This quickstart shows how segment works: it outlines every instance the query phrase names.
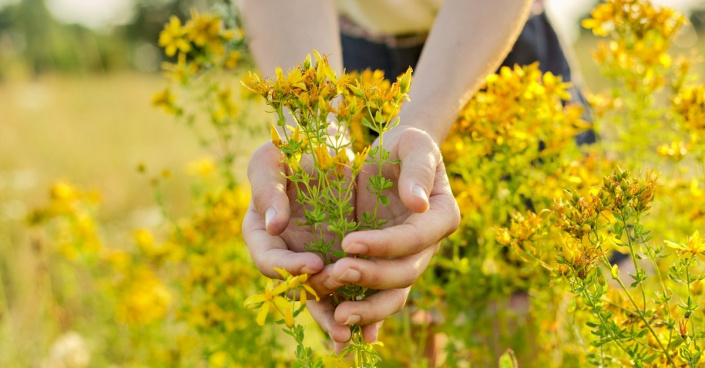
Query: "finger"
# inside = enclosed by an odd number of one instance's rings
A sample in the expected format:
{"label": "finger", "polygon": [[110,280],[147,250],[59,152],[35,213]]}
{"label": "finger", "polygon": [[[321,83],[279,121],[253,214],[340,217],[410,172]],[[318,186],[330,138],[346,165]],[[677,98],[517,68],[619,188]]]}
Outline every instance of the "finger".
{"label": "finger", "polygon": [[255,207],[251,204],[247,211],[243,220],[242,230],[244,240],[257,267],[261,273],[270,278],[282,278],[275,270],[275,268],[281,268],[286,270],[293,275],[297,275],[302,273],[313,274],[322,270],[324,266],[322,259],[313,253],[305,252],[298,253],[289,250],[284,241],[278,236],[272,236],[266,231],[263,218],[254,208]]}
{"label": "finger", "polygon": [[347,343],[343,343],[335,342],[334,340],[334,348],[335,354],[340,354],[340,352],[348,345]]}
{"label": "finger", "polygon": [[359,325],[368,325],[382,321],[391,315],[401,310],[405,304],[410,290],[410,288],[401,289],[383,290],[371,295],[360,301],[351,301],[341,303],[335,310],[334,318],[337,323],[344,325],[358,324]]}
{"label": "finger", "polygon": [[412,285],[415,281],[427,267],[432,257],[437,250],[439,244],[429,247],[414,255],[397,258],[374,258],[368,259],[348,257],[340,259],[334,264],[328,266],[321,272],[313,276],[310,280],[312,285],[320,295],[328,295],[343,285],[352,284],[371,289],[396,289],[405,288]]}
{"label": "finger", "polygon": [[439,149],[431,137],[426,133],[420,130],[410,128],[405,131],[399,139],[397,146],[397,156],[400,160],[399,193],[403,204],[410,210],[418,213],[427,211],[430,206],[429,197],[433,189],[438,167],[441,162],[441,155]]}
{"label": "finger", "polygon": [[323,268],[323,270],[313,275],[309,279],[309,284],[319,296],[329,295],[339,288],[345,285],[344,283],[339,281],[333,277],[333,271],[336,264],[329,264]]}
{"label": "finger", "polygon": [[284,165],[280,160],[281,154],[273,144],[267,142],[259,147],[253,154],[248,165],[248,176],[250,183],[252,195],[252,201],[256,210],[264,219],[267,232],[272,235],[277,235],[284,231],[288,225],[290,213],[289,199],[286,193],[287,178],[282,175],[285,169]]}
{"label": "finger", "polygon": [[379,331],[384,322],[385,321],[379,321],[379,322],[363,326],[362,328],[362,332],[364,340],[368,343],[373,343],[377,341],[378,337]]}
{"label": "finger", "polygon": [[450,190],[431,196],[431,208],[423,213],[415,213],[410,216],[401,224],[378,230],[367,230],[350,233],[343,239],[342,248],[346,253],[376,257],[401,257],[418,253],[427,248],[436,245],[442,239],[455,231],[459,225],[460,217],[459,210]]}
{"label": "finger", "polygon": [[320,301],[311,300],[307,301],[306,306],[309,312],[313,318],[318,324],[333,340],[337,344],[342,345],[339,350],[336,345],[336,353],[342,349],[351,338],[350,330],[349,326],[337,323],[334,317],[335,307],[327,298],[321,298]]}

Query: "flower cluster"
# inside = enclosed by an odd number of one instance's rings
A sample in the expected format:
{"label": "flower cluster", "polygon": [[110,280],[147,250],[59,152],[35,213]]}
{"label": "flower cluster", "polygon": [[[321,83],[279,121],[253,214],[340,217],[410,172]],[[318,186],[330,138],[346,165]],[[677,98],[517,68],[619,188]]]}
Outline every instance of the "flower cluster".
{"label": "flower cluster", "polygon": [[[295,318],[305,310],[308,293],[318,301],[319,297],[307,282],[309,276],[305,274],[294,276],[282,269],[274,268],[285,280],[276,283],[270,279],[262,293],[251,295],[243,302],[247,309],[258,309],[256,320],[258,325],[264,326],[267,315],[272,312],[279,323],[283,323],[286,327],[285,332],[294,338],[297,344],[295,355],[297,359],[297,366],[306,367],[322,367],[322,361],[315,357],[312,348],[304,346],[304,326],[295,323]],[[287,300],[287,295],[298,294],[299,305],[297,308],[295,299]]]}
{"label": "flower cluster", "polygon": [[704,133],[705,127],[705,86],[700,85],[681,89],[678,94],[673,98],[672,105],[672,111],[683,119],[684,129],[697,135],[701,140]]}
{"label": "flower cluster", "polygon": [[676,33],[687,21],[685,17],[668,8],[655,9],[648,0],[611,0],[597,6],[591,13],[592,17],[583,21],[583,26],[592,30],[596,36],[612,36],[613,40],[608,43],[604,42],[599,43],[597,52],[593,55],[598,63],[602,65],[606,73],[620,76],[625,82],[625,86],[631,90],[646,89],[647,93],[652,92],[664,85],[665,81],[659,69],[669,67],[673,61],[667,52]]}
{"label": "flower cluster", "polygon": [[[240,65],[239,61],[245,57],[245,49],[244,36],[235,21],[233,14],[201,13],[192,10],[191,17],[184,25],[177,17],[172,17],[160,35],[159,45],[163,47],[167,56],[176,56],[176,63],[167,62],[163,64],[163,68],[170,81],[164,89],[153,96],[152,104],[175,116],[192,129],[203,145],[215,151],[213,155],[223,164],[221,168],[224,173],[230,173],[230,168],[241,148],[241,135],[234,134],[235,130],[253,129],[245,125],[245,103],[238,92],[235,71]],[[237,180],[231,173],[229,177],[230,185],[236,184]]]}
{"label": "flower cluster", "polygon": [[444,152],[452,158],[457,156],[467,148],[472,148],[478,154],[488,156],[499,155],[509,158],[529,154],[535,157],[552,155],[563,150],[571,143],[569,138],[586,129],[587,125],[581,121],[582,107],[575,105],[563,106],[571,97],[569,91],[571,84],[562,81],[561,76],[555,76],[550,72],[542,73],[536,63],[526,66],[502,67],[499,72],[488,77],[484,88],[475,95],[462,111],[458,122],[451,133],[451,137]]}
{"label": "flower cluster", "polygon": [[[190,20],[184,26],[178,17],[173,15],[160,34],[158,44],[163,47],[167,56],[171,57],[176,56],[178,61],[177,67],[184,67],[188,70],[198,70],[199,63],[213,62],[216,57],[228,68],[234,68],[241,56],[238,50],[229,50],[226,46],[242,37],[241,29],[226,29],[220,16],[212,13],[202,14],[192,9]],[[207,59],[186,65],[189,59],[194,60],[201,58]]]}
{"label": "flower cluster", "polygon": [[[590,173],[584,168],[592,160],[580,158],[573,137],[589,126],[581,120],[581,107],[573,105],[563,106],[569,98],[569,84],[550,73],[541,73],[537,63],[522,67],[503,67],[498,74],[488,77],[485,88],[478,92],[463,110],[447,141],[443,146],[443,153],[456,199],[467,214],[462,221],[461,229],[455,235],[463,245],[475,238],[478,246],[490,246],[495,238],[492,228],[505,225],[513,212],[533,208],[539,209],[546,208],[553,197],[568,185],[578,185],[583,182],[591,182]],[[498,201],[496,206],[485,206],[489,201]]]}
{"label": "flower cluster", "polygon": [[28,218],[29,223],[34,226],[52,223],[56,232],[53,236],[57,240],[56,245],[59,251],[68,259],[74,259],[80,256],[94,257],[99,254],[104,246],[97,229],[94,217],[94,207],[99,201],[99,195],[94,192],[88,192],[82,191],[66,181],[60,181],[53,184],[49,190],[50,202],[46,207],[35,210]]}
{"label": "flower cluster", "polygon": [[[377,210],[390,202],[385,192],[392,188],[393,183],[382,175],[383,167],[397,163],[383,147],[383,134],[399,124],[399,119],[394,119],[401,104],[407,97],[411,81],[411,68],[393,83],[383,81],[378,74],[363,73],[364,79],[351,75],[337,76],[327,57],[314,50],[304,61],[286,73],[277,67],[274,79],[266,79],[251,72],[241,83],[249,90],[262,97],[277,115],[277,124],[271,126],[272,143],[279,149],[287,169],[286,176],[296,190],[296,201],[303,207],[304,219],[299,225],[308,227],[315,238],[304,246],[307,251],[319,254],[327,264],[346,255],[339,247],[346,234],[359,229],[379,229],[386,221],[377,218]],[[353,201],[357,178],[366,163],[378,172],[370,178],[366,189],[376,197],[373,211],[356,214]],[[356,363],[371,366],[380,358],[363,340],[360,328],[353,326],[352,348]],[[356,120],[365,128],[379,136],[379,146],[362,145],[357,152],[353,152],[350,128]],[[336,304],[364,297],[367,289],[355,286],[347,286],[337,290],[330,298]],[[287,124],[287,115],[293,119],[294,126]],[[327,121],[330,113],[336,117],[334,122]]]}
{"label": "flower cluster", "polygon": [[[469,320],[470,325],[461,327],[447,323],[442,327],[449,339],[454,339],[455,359],[464,360],[468,356],[478,357],[469,360],[480,366],[494,364],[484,336],[477,332],[496,318],[496,303],[503,303],[514,294],[526,292],[546,298],[550,297],[532,286],[548,283],[550,274],[539,267],[526,267],[526,263],[549,262],[553,255],[543,244],[529,245],[533,238],[546,232],[545,211],[563,190],[588,187],[600,178],[594,174],[604,165],[594,154],[582,155],[574,137],[590,127],[581,119],[582,107],[569,103],[571,85],[552,73],[542,73],[537,63],[525,66],[504,67],[496,74],[488,77],[485,85],[463,109],[442,150],[454,195],[463,213],[459,230],[449,238],[450,242],[437,257],[437,276],[414,285],[420,295],[434,295],[434,288],[441,284],[444,303],[441,310],[448,320]],[[535,317],[548,325],[557,324],[557,313]],[[531,303],[545,310],[551,305],[550,299],[535,298]],[[498,333],[498,339],[511,339],[515,331],[510,329]],[[559,341],[552,338],[540,343],[549,346]],[[517,354],[529,353],[514,345]],[[509,321],[517,316],[507,316]],[[509,225],[514,218],[516,225]]]}
{"label": "flower cluster", "polygon": [[[698,305],[692,292],[697,279],[693,274],[696,263],[695,257],[702,255],[705,250],[703,239],[697,231],[684,243],[666,242],[669,247],[675,249],[680,260],[668,268],[668,280],[663,277],[659,260],[668,256],[661,247],[653,243],[651,231],[645,229],[641,219],[652,209],[658,176],[648,171],[643,180],[635,178],[628,172],[618,169],[593,188],[567,193],[565,200],[556,201],[550,213],[554,221],[548,217],[540,218],[530,212],[527,216],[515,216],[510,227],[497,230],[499,241],[515,246],[526,261],[538,264],[551,271],[556,284],[566,280],[569,290],[578,297],[581,305],[591,312],[593,319],[586,323],[594,337],[591,345],[596,352],[588,360],[595,365],[602,365],[609,360],[646,367],[687,365],[696,367],[700,357],[700,349],[697,344],[701,320],[693,322],[693,314]],[[628,276],[632,282],[628,287],[624,283],[627,277],[619,273],[622,266],[610,263],[609,256],[614,250],[629,254],[631,272]],[[666,282],[670,280],[673,284],[685,284],[688,296],[677,305],[672,302],[676,296]],[[647,283],[650,277],[642,264],[643,259],[650,261],[655,271],[656,285]],[[560,242],[552,242],[557,237],[548,229],[551,221],[560,232]],[[614,285],[609,286],[603,273],[605,268]],[[692,322],[691,329],[685,325]]]}
{"label": "flower cluster", "polygon": [[[576,146],[574,136],[589,128],[581,119],[581,109],[568,101],[570,84],[534,65],[501,69],[463,110],[443,151],[454,194],[464,212],[461,228],[431,261],[432,272],[425,272],[411,290],[409,306],[385,324],[383,357],[394,366],[492,366],[509,346],[523,366],[560,367],[701,367],[705,319],[705,236],[705,175],[703,133],[704,87],[693,84],[692,60],[673,57],[667,52],[676,31],[685,23],[682,16],[668,9],[657,9],[645,0],[609,0],[599,5],[584,25],[600,36],[609,36],[595,56],[613,85],[612,91],[589,96],[601,141],[590,147]],[[176,216],[162,188],[163,179],[152,180],[164,219],[158,227],[141,224],[138,229],[121,229],[131,221],[121,218],[102,227],[95,214],[97,196],[61,181],[50,190],[50,204],[32,213],[29,220],[47,230],[32,237],[55,286],[47,313],[56,318],[56,331],[80,326],[84,318],[105,328],[81,332],[107,363],[128,366],[285,366],[340,366],[340,357],[322,357],[317,329],[304,329],[311,319],[303,313],[306,300],[315,297],[306,283],[311,275],[291,275],[279,269],[282,280],[263,283],[250,259],[239,230],[249,199],[234,168],[240,149],[237,139],[256,129],[243,116],[249,110],[238,91],[240,75],[231,70],[243,56],[242,37],[231,17],[193,12],[191,21],[170,20],[159,41],[174,61],[165,65],[170,85],[154,97],[154,104],[185,122],[214,157],[189,164],[188,172],[195,175],[190,213]],[[392,82],[377,70],[338,76],[326,57],[315,52],[294,69],[277,69],[270,80],[250,72],[242,82],[248,97],[261,96],[278,118],[267,134],[281,154],[290,189],[303,215],[293,220],[321,235],[305,245],[330,262],[345,255],[337,245],[347,232],[384,226],[374,213],[360,214],[352,206],[350,194],[362,184],[377,198],[376,209],[385,204],[392,183],[382,176],[381,168],[394,162],[386,151],[370,145],[396,124],[395,118],[409,88],[410,72]],[[378,354],[360,338],[360,326],[355,326],[347,350],[368,366],[374,366]],[[331,297],[334,304],[369,294],[367,289],[343,287]],[[658,184],[654,171],[640,177],[631,175],[646,163],[662,170]],[[0,281],[0,312],[12,306],[12,289],[7,294]],[[295,339],[296,350],[280,343],[281,334],[269,320]],[[512,364],[512,354],[506,353],[500,364]],[[605,160],[604,151],[620,162]]]}
{"label": "flower cluster", "polygon": [[[623,155],[621,159],[627,168],[634,169],[644,160],[657,162],[660,156],[671,160],[680,161],[690,145],[673,127],[678,126],[673,121],[674,116],[654,99],[657,93],[677,94],[692,77],[689,73],[693,62],[692,58],[674,57],[669,53],[675,34],[688,22],[684,16],[668,8],[657,8],[647,0],[610,0],[597,6],[583,24],[597,35],[610,39],[598,42],[598,50],[592,54],[603,73],[614,84],[611,91],[589,96],[589,100],[596,113],[596,125],[603,125],[605,131],[616,132],[605,137],[610,149]],[[669,141],[668,145],[661,144],[658,150],[648,143]]]}
{"label": "flower cluster", "polygon": [[[97,262],[103,270],[99,278],[99,285],[112,294],[116,304],[115,317],[126,324],[137,325],[146,325],[164,318],[171,305],[171,293],[161,280],[154,274],[153,270],[145,265],[134,264],[129,254],[119,250],[108,247],[101,238],[101,230],[96,219],[95,210],[98,200],[96,193],[83,191],[67,182],[56,182],[49,190],[50,202],[46,207],[36,209],[28,218],[31,225],[45,227],[49,236],[50,254],[57,252],[65,259],[71,262]],[[148,239],[141,233],[142,243],[149,243]]]}

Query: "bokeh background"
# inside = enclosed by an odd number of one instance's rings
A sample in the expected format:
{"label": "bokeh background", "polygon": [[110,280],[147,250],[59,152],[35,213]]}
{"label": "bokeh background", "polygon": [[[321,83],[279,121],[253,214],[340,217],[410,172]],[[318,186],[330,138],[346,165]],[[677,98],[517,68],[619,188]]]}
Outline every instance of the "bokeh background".
{"label": "bokeh background", "polygon": [[[172,173],[164,190],[175,213],[186,211],[189,204],[188,187],[184,164],[198,159],[206,154],[187,128],[151,105],[151,96],[163,88],[164,78],[160,72],[160,64],[167,59],[156,44],[159,33],[172,14],[185,18],[191,8],[205,10],[218,5],[228,5],[229,1],[197,0],[0,0],[0,277],[0,296],[10,295],[15,306],[5,312],[13,315],[0,316],[0,350],[4,339],[16,339],[14,346],[48,343],[32,340],[50,337],[52,333],[37,333],[45,327],[37,317],[35,288],[39,276],[29,271],[34,269],[24,219],[31,210],[47,201],[46,189],[54,180],[63,179],[100,192],[102,204],[101,220],[115,228],[135,228],[158,222],[160,209],[155,203],[147,178],[136,169],[139,165],[151,172],[168,171]],[[548,12],[561,37],[571,51],[574,68],[580,74],[583,88],[599,91],[605,84],[589,54],[597,42],[591,33],[580,28],[580,22],[597,2],[593,0],[546,0]],[[705,0],[662,0],[655,3],[676,8],[687,14],[691,22],[676,39],[676,46],[686,52],[704,53],[705,49]],[[705,65],[696,65],[696,74],[705,75]],[[13,353],[0,351],[0,361]],[[253,146],[267,138],[251,139]],[[239,162],[234,170],[243,170],[244,162]],[[253,119],[253,124],[265,124],[261,119]]]}
{"label": "bokeh background", "polygon": [[[47,182],[60,178],[100,188],[107,213],[114,214],[147,205],[152,200],[134,169],[140,162],[151,168],[181,171],[182,163],[203,154],[186,129],[174,125],[173,120],[150,105],[150,98],[164,83],[159,66],[166,58],[157,45],[158,35],[171,14],[186,18],[191,8],[204,10],[230,1],[202,0],[0,0],[0,192],[6,192],[8,187],[19,186],[27,194],[22,203],[12,202],[0,210],[0,219],[22,218],[30,206],[40,199]],[[598,1],[591,0],[546,0],[547,10],[563,41],[572,46],[574,66],[582,75],[584,89],[599,89],[604,83],[590,57],[595,41],[591,33],[581,29],[580,21]],[[705,0],[661,0],[654,2],[676,8],[688,14],[692,24],[684,29],[676,44],[685,50],[705,50]],[[175,190],[180,190],[177,177]]]}

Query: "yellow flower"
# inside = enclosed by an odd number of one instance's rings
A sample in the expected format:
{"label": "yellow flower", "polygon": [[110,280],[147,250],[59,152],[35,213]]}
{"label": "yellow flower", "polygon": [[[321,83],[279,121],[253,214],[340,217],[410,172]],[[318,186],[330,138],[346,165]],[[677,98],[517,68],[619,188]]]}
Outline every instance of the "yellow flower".
{"label": "yellow flower", "polygon": [[189,162],[186,167],[186,171],[189,175],[198,176],[205,178],[209,177],[213,172],[216,168],[216,164],[215,160],[211,157],[204,157],[194,161]]}
{"label": "yellow flower", "polygon": [[156,93],[152,98],[152,105],[155,107],[162,107],[167,113],[171,114],[175,114],[179,111],[175,104],[176,97],[170,90],[169,88],[166,88],[161,92]]}
{"label": "yellow flower", "polygon": [[345,169],[348,165],[350,160],[347,153],[345,148],[341,148],[338,152],[333,159],[335,166],[335,170],[336,174],[342,177],[344,175]]}
{"label": "yellow flower", "polygon": [[660,156],[672,159],[676,161],[682,160],[687,153],[688,149],[682,141],[677,141],[670,144],[665,144],[658,147],[657,151]]}
{"label": "yellow flower", "polygon": [[200,14],[198,11],[191,9],[191,19],[184,28],[187,33],[189,38],[193,41],[195,45],[202,47],[216,41],[220,32],[221,25],[221,21],[219,17],[208,14]]}
{"label": "yellow flower", "polygon": [[301,304],[305,304],[307,299],[307,292],[314,296],[317,301],[320,300],[316,293],[307,282],[309,274],[303,274],[296,276],[291,275],[289,272],[284,269],[279,268],[275,268],[275,271],[281,275],[285,280],[286,285],[288,290],[292,291],[298,288],[300,289],[300,300]]}
{"label": "yellow flower", "polygon": [[142,267],[132,271],[130,276],[125,281],[123,287],[123,294],[119,303],[116,309],[116,315],[117,319],[125,323],[133,325],[145,325],[163,318],[168,311],[171,304],[172,298],[171,292],[161,280],[155,276],[151,270],[147,268]]}
{"label": "yellow flower", "polygon": [[264,325],[267,315],[272,307],[279,313],[286,313],[286,310],[292,308],[291,304],[283,297],[280,295],[288,290],[287,283],[279,283],[276,287],[273,280],[268,280],[267,285],[263,293],[250,296],[244,301],[244,306],[249,309],[254,309],[259,308],[256,319],[256,321],[260,326]]}
{"label": "yellow flower", "polygon": [[666,245],[674,249],[680,255],[690,254],[692,256],[698,256],[705,259],[705,237],[701,236],[697,229],[688,239],[686,244],[682,243],[677,243],[665,240]]}
{"label": "yellow flower", "polygon": [[278,148],[282,147],[282,141],[280,137],[278,132],[274,126],[275,125],[270,125],[270,130],[272,143]]}
{"label": "yellow flower", "polygon": [[315,154],[317,166],[322,170],[326,170],[332,167],[333,163],[333,159],[329,153],[328,147],[324,144],[322,144],[317,146],[313,149]]}
{"label": "yellow flower", "polygon": [[183,53],[188,53],[192,48],[190,43],[185,39],[185,30],[181,26],[181,22],[178,17],[172,16],[169,23],[165,25],[164,29],[160,33],[158,42],[159,46],[164,47],[167,56],[174,56],[178,50]]}
{"label": "yellow flower", "polygon": [[242,79],[241,84],[246,88],[254,93],[265,97],[269,93],[270,87],[258,74],[250,72],[247,73],[249,74]]}
{"label": "yellow flower", "polygon": [[354,173],[358,173],[361,169],[367,158],[370,148],[371,147],[367,146],[360,152],[355,153],[355,156],[353,160],[352,169]]}
{"label": "yellow flower", "polygon": [[50,189],[50,193],[52,200],[60,202],[63,201],[72,201],[79,198],[80,194],[70,183],[63,181],[59,181],[53,185]]}
{"label": "yellow flower", "polygon": [[412,75],[412,71],[411,67],[409,67],[406,72],[398,77],[397,78],[397,82],[399,86],[399,93],[401,94],[405,94],[409,92],[410,88]]}
{"label": "yellow flower", "polygon": [[237,66],[239,61],[242,57],[239,51],[233,51],[229,53],[227,57],[223,63],[224,67],[229,69],[233,69]]}

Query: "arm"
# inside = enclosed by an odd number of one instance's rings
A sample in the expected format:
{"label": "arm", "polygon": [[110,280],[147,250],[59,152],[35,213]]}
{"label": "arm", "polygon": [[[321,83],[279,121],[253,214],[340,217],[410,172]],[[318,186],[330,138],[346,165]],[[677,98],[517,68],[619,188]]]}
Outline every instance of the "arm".
{"label": "arm", "polygon": [[[384,175],[397,182],[398,198],[388,209],[391,226],[383,230],[361,231],[348,235],[343,241],[342,248],[350,253],[370,256],[376,259],[346,258],[327,267],[310,280],[324,295],[347,282],[375,289],[387,289],[359,302],[347,302],[334,309],[332,305],[311,303],[310,310],[321,326],[339,343],[349,339],[349,323],[369,324],[363,331],[367,341],[375,341],[379,322],[403,307],[410,286],[427,266],[441,239],[456,230],[459,220],[459,212],[451,192],[437,146],[448,132],[458,112],[488,74],[496,68],[521,28],[521,16],[528,12],[528,0],[495,0],[491,2],[480,0],[448,0],[437,20],[418,67],[410,101],[402,111],[402,126],[390,132],[384,143],[393,156],[401,160],[401,171],[395,170]],[[314,48],[329,55],[331,63],[338,72],[342,70],[341,54],[335,11],[332,1],[316,0],[284,1],[264,0],[242,0],[241,7],[252,52],[261,69],[270,73],[277,66],[293,66]],[[253,191],[253,204],[243,224],[243,234],[257,265],[264,274],[271,274],[272,266],[283,267],[293,274],[321,271],[322,263],[312,255],[290,254],[298,242],[281,236],[289,223],[290,204],[286,194],[285,183],[273,181],[280,171],[276,159],[267,164],[256,153],[253,157],[250,175]],[[363,208],[373,202],[363,189],[358,195],[358,207]],[[494,36],[488,36],[472,31],[481,27]],[[521,9],[507,12],[502,8],[512,4]],[[270,144],[257,152],[271,151]]]}
{"label": "arm", "polygon": [[272,73],[276,67],[292,67],[304,59],[313,49],[317,49],[320,53],[329,55],[329,63],[338,74],[342,73],[342,54],[340,42],[338,20],[334,3],[330,0],[298,0],[294,1],[260,0],[240,0],[239,5],[242,16],[250,50],[258,66],[263,73]]}
{"label": "arm", "polygon": [[425,131],[440,145],[448,133],[461,109],[483,83],[487,75],[495,71],[509,52],[520,32],[529,14],[533,0],[446,0],[435,21],[414,74],[413,86],[410,92],[410,102],[405,105],[401,113],[401,125],[418,128]]}
{"label": "arm", "polygon": [[[512,47],[528,16],[532,0],[447,0],[435,22],[414,74],[414,80],[410,95],[411,101],[402,107],[400,125],[385,135],[384,145],[391,153],[392,159],[398,158],[401,162],[400,170],[384,174],[394,182],[398,195],[386,209],[392,226],[380,230],[360,231],[347,235],[342,244],[345,252],[372,257],[368,260],[361,258],[345,258],[329,266],[310,280],[325,292],[350,283],[374,289],[388,289],[383,299],[380,293],[360,302],[345,302],[334,310],[334,320],[322,321],[332,330],[348,323],[351,318],[366,326],[363,330],[368,340],[374,341],[379,326],[379,322],[402,308],[411,285],[426,268],[432,255],[438,250],[440,240],[459,227],[460,214],[450,188],[438,146],[444,140],[461,109],[483,83],[487,75],[495,71]],[[363,209],[373,200],[363,191],[359,191],[357,206]],[[364,172],[358,180],[365,182]]]}

